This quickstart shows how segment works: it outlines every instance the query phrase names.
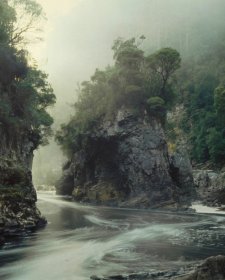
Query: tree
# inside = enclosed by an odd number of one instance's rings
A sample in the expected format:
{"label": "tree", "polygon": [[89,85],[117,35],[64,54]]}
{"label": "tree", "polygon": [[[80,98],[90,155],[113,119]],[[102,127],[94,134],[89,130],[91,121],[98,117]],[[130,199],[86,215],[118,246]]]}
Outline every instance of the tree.
{"label": "tree", "polygon": [[209,151],[210,159],[218,165],[225,163],[225,139],[223,131],[219,130],[218,131],[215,127],[209,129],[209,132],[206,139]]}
{"label": "tree", "polygon": [[39,25],[40,18],[44,18],[42,8],[36,1],[32,0],[2,0],[0,4],[0,45],[8,45],[12,46],[25,45],[29,40],[25,37],[30,30],[30,35],[35,33],[36,35],[39,30],[40,32]]}
{"label": "tree", "polygon": [[165,101],[161,98],[157,96],[156,97],[152,97],[147,100],[147,110],[150,115],[152,115],[156,116],[161,120],[164,125],[165,121],[166,115],[166,110]]}
{"label": "tree", "polygon": [[166,94],[166,86],[170,77],[180,66],[181,61],[180,54],[175,50],[171,48],[163,48],[154,54],[149,56],[148,56],[146,60],[149,67],[155,74],[159,75],[161,81],[160,96],[160,97],[164,99]]}
{"label": "tree", "polygon": [[10,35],[12,34],[13,30],[13,25],[16,20],[16,13],[14,9],[10,6],[8,5],[8,1],[4,0],[2,0],[0,3],[0,45],[8,43],[10,39]]}
{"label": "tree", "polygon": [[[97,69],[91,79],[82,83],[79,92],[79,98],[75,105],[75,110],[74,115],[68,123],[62,126],[61,130],[56,134],[56,139],[63,148],[66,153],[70,154],[77,151],[82,148],[82,143],[85,143],[87,135],[98,129],[102,122],[108,120],[112,121],[117,114],[118,110],[126,108],[134,115],[140,118],[156,118],[164,124],[166,117],[166,113],[170,99],[172,97],[170,84],[165,90],[168,96],[160,97],[160,87],[155,87],[159,79],[159,75],[155,75],[154,71],[149,71],[149,64],[145,55],[134,38],[127,40],[120,38],[114,42],[113,48],[114,54],[114,58],[115,62],[113,66],[108,66],[103,72]],[[171,76],[178,65],[171,63],[172,69],[167,69],[167,81]],[[148,90],[154,88],[154,91]],[[143,40],[144,36],[139,39]],[[171,55],[170,51],[167,55]]]}
{"label": "tree", "polygon": [[[55,96],[51,87],[47,80],[48,76],[40,70],[29,66],[28,59],[28,53],[24,47],[26,43],[25,35],[27,31],[32,30],[34,23],[38,21],[42,14],[42,10],[39,4],[32,0],[2,0],[0,3],[0,126],[3,127],[9,142],[16,143],[16,139],[23,135],[28,135],[36,146],[47,143],[47,138],[51,133],[51,125],[53,121],[52,117],[47,113],[47,108],[55,103]],[[22,18],[22,24],[20,21]]]}
{"label": "tree", "polygon": [[224,130],[225,128],[225,109],[224,111],[225,105],[225,88],[221,86],[219,87],[217,87],[214,92],[214,109],[215,107],[217,117],[219,124],[223,125]]}
{"label": "tree", "polygon": [[208,162],[217,166],[222,166],[225,162],[224,152],[225,148],[225,115],[224,111],[225,103],[224,74],[225,58],[224,47],[220,47],[224,44],[224,40],[219,42],[214,42],[215,45],[208,48],[206,52],[194,59],[185,62],[182,67],[182,71],[178,74],[179,88],[185,93],[180,100],[184,105],[184,116],[181,122],[181,127],[186,136],[189,141],[192,159],[199,163],[204,163]]}

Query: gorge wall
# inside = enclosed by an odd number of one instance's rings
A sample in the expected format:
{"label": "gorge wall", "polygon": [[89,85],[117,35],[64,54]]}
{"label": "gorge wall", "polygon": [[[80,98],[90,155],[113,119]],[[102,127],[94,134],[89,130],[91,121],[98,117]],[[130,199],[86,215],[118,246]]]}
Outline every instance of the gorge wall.
{"label": "gorge wall", "polygon": [[34,140],[31,135],[23,134],[18,134],[14,131],[9,135],[4,129],[0,128],[0,133],[1,137],[0,142],[0,232],[1,242],[4,242],[5,238],[16,235],[20,232],[24,232],[28,230],[34,229],[46,223],[45,219],[41,215],[35,204],[37,199],[35,190],[32,183],[32,176],[31,172],[33,156],[33,151],[35,147]]}
{"label": "gorge wall", "polygon": [[123,207],[148,208],[168,208],[175,209],[188,206],[194,194],[194,188],[191,167],[181,153],[176,155],[171,158],[168,153],[167,146],[163,129],[160,123],[157,119],[148,117],[138,118],[126,111],[122,110],[118,112],[114,121],[103,122],[95,131],[87,135],[86,141],[82,143],[82,149],[74,154],[71,160],[64,167],[64,172],[62,178],[57,182],[56,189],[58,194],[68,195],[72,195],[76,201]]}

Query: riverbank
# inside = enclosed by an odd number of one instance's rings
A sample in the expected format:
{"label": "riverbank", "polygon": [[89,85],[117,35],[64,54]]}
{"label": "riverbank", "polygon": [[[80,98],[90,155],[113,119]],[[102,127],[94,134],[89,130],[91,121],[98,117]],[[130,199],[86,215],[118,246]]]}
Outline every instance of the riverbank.
{"label": "riverbank", "polygon": [[45,226],[47,222],[45,218],[41,214],[39,210],[36,206],[36,192],[32,185],[26,188],[11,188],[5,188],[3,192],[1,189],[0,196],[0,246],[2,246],[8,242],[13,242],[19,238],[26,236],[30,234],[34,231]]}

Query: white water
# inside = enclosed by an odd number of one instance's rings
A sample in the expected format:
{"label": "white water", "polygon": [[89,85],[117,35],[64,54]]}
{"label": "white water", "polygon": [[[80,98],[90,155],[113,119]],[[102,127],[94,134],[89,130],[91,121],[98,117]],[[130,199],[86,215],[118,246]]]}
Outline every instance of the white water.
{"label": "white water", "polygon": [[144,271],[153,271],[174,269],[181,266],[214,254],[223,253],[223,248],[225,244],[225,216],[188,214],[179,214],[151,211],[119,209],[85,206],[56,197],[52,194],[41,194],[39,196],[39,207],[43,214],[47,216],[49,223],[46,228],[21,241],[13,246],[0,251],[0,279],[21,280],[73,280],[87,280],[92,275],[111,275]]}
{"label": "white water", "polygon": [[211,207],[205,206],[201,204],[197,203],[196,203],[192,205],[192,209],[196,210],[197,213],[199,213],[212,214],[225,215],[225,211],[222,211],[220,210],[216,207]]}

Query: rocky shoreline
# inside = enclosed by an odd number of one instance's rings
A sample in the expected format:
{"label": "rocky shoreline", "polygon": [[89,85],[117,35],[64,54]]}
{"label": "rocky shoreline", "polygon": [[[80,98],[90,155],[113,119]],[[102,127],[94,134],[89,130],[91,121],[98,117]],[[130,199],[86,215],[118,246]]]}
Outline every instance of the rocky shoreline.
{"label": "rocky shoreline", "polygon": [[20,193],[11,190],[10,189],[11,193],[2,195],[0,195],[0,246],[5,244],[4,243],[8,241],[12,241],[16,238],[25,236],[25,235],[34,231],[35,230],[45,226],[47,222],[45,218],[41,214],[39,210],[37,209],[33,195],[27,194],[22,192]]}
{"label": "rocky shoreline", "polygon": [[212,207],[220,207],[225,204],[225,172],[223,171],[203,170],[193,170],[193,175],[194,181],[198,195],[198,198],[204,205]]}
{"label": "rocky shoreline", "polygon": [[12,241],[16,238],[25,236],[27,234],[32,232],[37,229],[45,226],[47,222],[45,218],[41,215],[40,211],[36,208],[36,192],[32,185],[32,187],[28,187],[20,188],[11,187],[6,189],[1,189],[0,198],[0,246],[8,241]]}
{"label": "rocky shoreline", "polygon": [[36,205],[37,198],[36,191],[33,186],[31,168],[32,170],[33,152],[35,148],[34,140],[30,139],[29,135],[22,135],[14,140],[13,144],[9,141],[4,132],[0,130],[2,137],[0,140],[0,245],[2,245],[9,239],[11,240],[15,237],[22,236],[27,233],[45,225],[46,224],[46,220],[41,214]]}

